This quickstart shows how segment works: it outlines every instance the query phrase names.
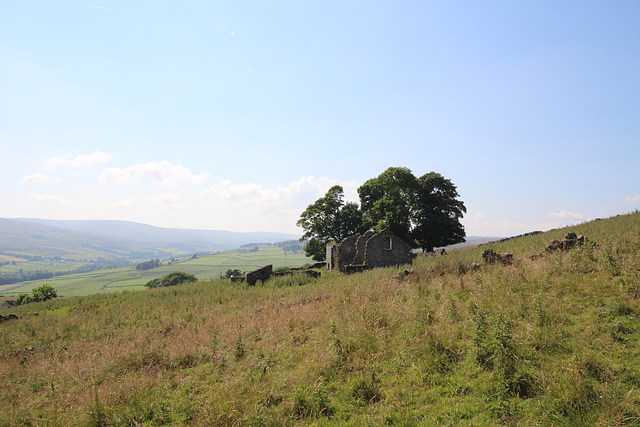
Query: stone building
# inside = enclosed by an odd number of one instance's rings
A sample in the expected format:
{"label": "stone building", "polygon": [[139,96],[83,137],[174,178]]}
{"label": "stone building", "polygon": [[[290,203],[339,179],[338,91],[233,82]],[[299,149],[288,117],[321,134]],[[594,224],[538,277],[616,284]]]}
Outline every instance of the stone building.
{"label": "stone building", "polygon": [[246,273],[246,280],[249,285],[255,285],[259,281],[264,282],[270,278],[272,274],[273,269],[273,265],[267,265],[265,266],[250,272]]}
{"label": "stone building", "polygon": [[359,271],[371,268],[410,264],[413,258],[411,247],[389,230],[386,229],[376,234],[371,231],[345,239],[339,243],[331,243],[326,246],[326,266],[329,271],[336,269],[343,272]]}

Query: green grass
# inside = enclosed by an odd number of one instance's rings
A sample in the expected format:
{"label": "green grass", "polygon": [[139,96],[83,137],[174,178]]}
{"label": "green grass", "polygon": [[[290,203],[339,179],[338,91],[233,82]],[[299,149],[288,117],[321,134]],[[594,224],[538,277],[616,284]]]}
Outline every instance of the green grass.
{"label": "green grass", "polygon": [[[459,250],[439,258],[419,258],[413,263],[413,273],[403,280],[394,278],[403,267],[368,271],[348,276],[326,271],[319,280],[297,277],[278,278],[253,287],[224,280],[207,280],[175,287],[55,300],[4,310],[21,318],[0,324],[0,425],[215,425],[219,426],[308,425],[415,425],[640,426],[640,213],[636,213],[491,245],[496,251],[516,254],[513,266],[482,265],[480,255],[488,246]],[[564,236],[570,230],[586,235],[598,245],[546,255],[532,261],[528,256],[542,252],[551,239]],[[208,259],[186,261],[202,266]]]}
{"label": "green grass", "polygon": [[283,249],[276,246],[260,246],[258,252],[249,252],[241,250],[225,251],[216,255],[202,256],[195,259],[188,259],[179,261],[172,264],[145,271],[135,270],[135,266],[101,270],[85,273],[73,274],[42,280],[23,282],[12,285],[0,286],[0,294],[7,296],[16,296],[21,293],[28,293],[34,288],[46,283],[55,287],[59,294],[66,297],[133,290],[143,290],[145,284],[150,280],[161,277],[173,271],[182,271],[196,275],[200,280],[220,278],[228,269],[238,269],[242,271],[250,271],[265,265],[271,264],[276,268],[284,266],[297,267],[314,261],[301,254],[284,253]]}
{"label": "green grass", "polygon": [[55,273],[71,271],[88,264],[81,262],[67,262],[45,261],[32,261],[30,262],[18,262],[14,265],[12,264],[0,266],[0,273],[17,273],[21,271],[27,272],[42,271],[47,271]]}

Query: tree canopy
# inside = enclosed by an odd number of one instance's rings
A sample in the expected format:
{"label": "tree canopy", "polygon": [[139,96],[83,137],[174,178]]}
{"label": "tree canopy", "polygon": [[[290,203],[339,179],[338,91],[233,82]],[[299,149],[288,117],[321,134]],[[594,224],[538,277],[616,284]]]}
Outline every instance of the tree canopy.
{"label": "tree canopy", "polygon": [[304,233],[300,240],[309,240],[304,248],[306,254],[317,261],[325,260],[325,253],[326,243],[333,241],[340,241],[347,237],[366,231],[367,227],[363,223],[362,213],[355,202],[344,202],[344,188],[336,184],[322,197],[312,204],[302,213],[297,225],[303,229]]}
{"label": "tree canopy", "polygon": [[414,246],[411,235],[413,214],[417,201],[418,183],[415,177],[408,168],[396,167],[390,167],[379,176],[368,180],[358,189],[364,220],[370,227],[377,231],[381,231],[388,228],[395,234],[410,245]]}
{"label": "tree canopy", "polygon": [[419,188],[415,213],[415,219],[416,225],[412,231],[413,237],[425,251],[432,251],[434,247],[441,247],[453,244],[464,242],[466,234],[460,220],[466,212],[466,208],[463,202],[457,199],[459,195],[456,187],[450,180],[445,178],[439,173],[431,172],[424,175],[418,179]]}
{"label": "tree canopy", "polygon": [[464,242],[466,234],[459,220],[467,212],[463,202],[457,199],[459,195],[456,187],[450,180],[435,172],[430,172],[417,179],[408,168],[398,167],[390,167],[379,176],[365,182],[358,190],[365,222],[369,223],[377,231],[387,228],[414,248],[420,247],[425,251],[432,251],[435,247]]}

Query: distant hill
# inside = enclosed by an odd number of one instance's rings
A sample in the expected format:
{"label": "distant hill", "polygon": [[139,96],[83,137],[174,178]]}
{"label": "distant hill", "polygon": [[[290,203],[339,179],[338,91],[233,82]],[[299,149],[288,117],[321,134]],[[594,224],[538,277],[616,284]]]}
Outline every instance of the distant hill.
{"label": "distant hill", "polygon": [[[269,243],[294,239],[298,237],[292,234],[268,232],[237,232],[214,230],[180,229],[176,228],[163,228],[135,222],[110,220],[55,220],[24,218],[20,218],[19,221],[31,224],[53,227],[62,230],[85,233],[90,233],[111,239],[124,240],[167,252],[181,252],[188,253],[234,249],[245,244],[258,242]],[[0,246],[0,251],[4,250]]]}
{"label": "distant hill", "polygon": [[147,243],[129,239],[117,238],[93,233],[83,232],[49,226],[32,222],[0,218],[0,253],[10,253],[56,259],[95,260],[99,258],[144,258],[171,255],[171,250]]}

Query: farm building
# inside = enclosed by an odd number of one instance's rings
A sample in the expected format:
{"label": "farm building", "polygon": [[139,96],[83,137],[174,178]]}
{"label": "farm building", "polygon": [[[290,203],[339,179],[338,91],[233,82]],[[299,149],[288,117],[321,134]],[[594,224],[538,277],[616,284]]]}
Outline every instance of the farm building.
{"label": "farm building", "polygon": [[413,258],[411,246],[406,243],[389,230],[386,229],[376,234],[371,231],[345,239],[339,243],[331,243],[326,246],[326,266],[329,271],[336,269],[343,272],[358,271],[371,268],[410,264]]}

